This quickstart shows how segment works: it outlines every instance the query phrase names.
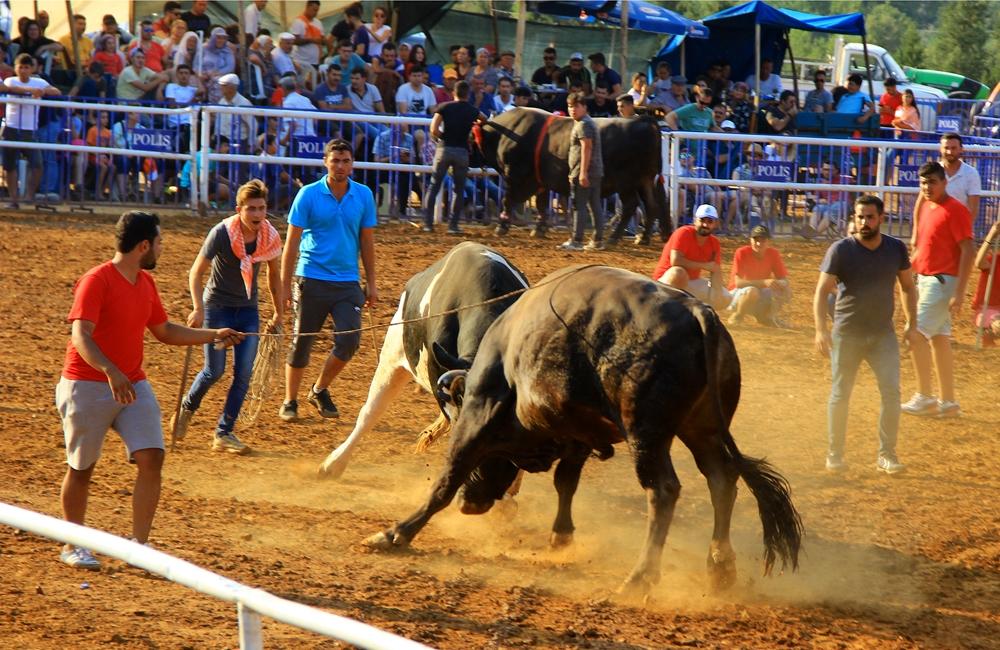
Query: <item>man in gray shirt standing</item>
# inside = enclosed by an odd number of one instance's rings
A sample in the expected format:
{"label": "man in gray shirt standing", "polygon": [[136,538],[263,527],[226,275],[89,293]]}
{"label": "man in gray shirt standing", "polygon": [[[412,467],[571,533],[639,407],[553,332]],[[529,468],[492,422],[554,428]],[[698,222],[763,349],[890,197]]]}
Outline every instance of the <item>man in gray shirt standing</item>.
{"label": "man in gray shirt standing", "polygon": [[[575,251],[586,250],[591,251],[604,249],[603,237],[604,215],[601,203],[601,185],[603,174],[603,164],[600,135],[595,123],[589,115],[586,101],[582,93],[571,93],[567,98],[567,105],[574,122],[571,137],[569,156],[571,195],[575,207],[573,221],[573,233],[571,238],[559,246],[560,250]],[[589,219],[593,219],[594,231],[592,240],[584,247],[583,243],[584,231]]]}
{"label": "man in gray shirt standing", "polygon": [[[909,340],[916,336],[917,292],[912,275],[907,247],[899,240],[879,232],[885,211],[882,200],[875,195],[861,195],[854,202],[853,234],[831,245],[822,263],[814,300],[815,344],[818,351],[831,359],[832,386],[828,407],[828,452],[826,460],[826,471],[837,473],[845,471],[844,453],[849,400],[860,363],[866,361],[876,377],[881,399],[879,422],[879,450],[876,467],[878,471],[893,475],[906,470],[895,453],[900,413],[900,373],[899,348],[893,325],[894,289],[897,281],[905,298],[903,309],[906,323],[903,338]],[[832,335],[826,328],[829,295],[837,290]]]}

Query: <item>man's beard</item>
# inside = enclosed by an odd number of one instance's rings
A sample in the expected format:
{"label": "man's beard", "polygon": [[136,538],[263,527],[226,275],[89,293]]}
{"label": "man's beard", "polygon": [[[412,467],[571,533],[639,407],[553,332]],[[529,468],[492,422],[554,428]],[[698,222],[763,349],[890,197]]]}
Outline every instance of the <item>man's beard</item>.
{"label": "man's beard", "polygon": [[697,226],[697,234],[701,236],[707,236],[711,234],[711,229],[707,227],[703,226],[699,226],[698,228]]}
{"label": "man's beard", "polygon": [[157,261],[155,253],[152,248],[140,259],[140,268],[144,270],[151,270],[155,269]]}
{"label": "man's beard", "polygon": [[873,228],[864,227],[858,230],[858,232],[862,239],[869,240],[873,239],[878,236],[879,232],[880,232],[879,228]]}

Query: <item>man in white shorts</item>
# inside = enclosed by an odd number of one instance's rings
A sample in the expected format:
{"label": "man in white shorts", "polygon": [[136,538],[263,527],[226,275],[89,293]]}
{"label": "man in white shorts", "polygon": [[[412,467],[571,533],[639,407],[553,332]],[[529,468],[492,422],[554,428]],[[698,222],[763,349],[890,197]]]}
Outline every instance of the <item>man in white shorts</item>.
{"label": "man in white shorts", "polygon": [[[195,329],[168,322],[153,279],[147,271],[153,269],[163,247],[157,215],[132,210],[122,215],[116,227],[117,250],[112,260],[90,269],[75,285],[73,305],[67,318],[73,326],[55,396],[64,431],[68,469],[62,484],[61,499],[64,517],[68,522],[84,525],[90,481],[108,429],[115,428],[125,444],[130,461],[138,468],[133,494],[133,539],[146,544],[159,499],[164,449],[160,407],[142,368],[144,331],[148,329],[160,342],[173,345],[194,345],[220,343],[230,346],[240,342],[245,336],[231,329]],[[70,566],[95,570],[101,565],[86,548],[66,545],[60,559]]]}

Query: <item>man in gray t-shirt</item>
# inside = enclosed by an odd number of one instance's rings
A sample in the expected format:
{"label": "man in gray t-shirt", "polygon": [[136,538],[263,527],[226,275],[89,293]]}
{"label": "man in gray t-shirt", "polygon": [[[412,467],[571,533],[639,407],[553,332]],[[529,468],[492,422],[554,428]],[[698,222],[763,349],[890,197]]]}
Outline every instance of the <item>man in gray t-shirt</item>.
{"label": "man in gray t-shirt", "polygon": [[[572,130],[568,162],[570,169],[569,179],[571,188],[571,197],[575,207],[573,221],[573,233],[571,238],[558,247],[563,250],[575,251],[584,250],[603,250],[604,213],[601,203],[601,185],[603,174],[603,164],[600,135],[597,126],[588,114],[586,101],[582,93],[571,93],[567,99],[567,105],[574,122]],[[594,233],[592,241],[584,247],[583,242],[584,232],[589,219],[593,219]]]}
{"label": "man in gray t-shirt", "polygon": [[[900,413],[900,370],[898,345],[893,325],[894,291],[897,281],[905,297],[903,307],[906,323],[904,338],[908,340],[916,335],[916,315],[917,293],[911,271],[907,248],[900,240],[879,233],[885,210],[881,199],[873,195],[862,195],[854,203],[854,234],[835,243],[829,248],[822,263],[814,299],[815,342],[818,352],[831,358],[832,384],[828,407],[828,453],[825,468],[831,472],[843,472],[846,467],[843,458],[847,425],[848,406],[856,375],[862,361],[866,361],[876,377],[881,398],[879,425],[879,451],[876,469],[892,475],[906,470],[895,453]],[[832,336],[827,330],[828,297],[837,290]]]}

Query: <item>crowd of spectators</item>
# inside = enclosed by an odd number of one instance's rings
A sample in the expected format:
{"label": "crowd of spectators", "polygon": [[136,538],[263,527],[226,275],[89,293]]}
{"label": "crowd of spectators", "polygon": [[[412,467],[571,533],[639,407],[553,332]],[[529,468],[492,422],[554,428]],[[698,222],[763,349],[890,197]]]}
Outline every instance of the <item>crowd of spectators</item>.
{"label": "crowd of spectators", "polygon": [[[795,134],[799,102],[791,91],[783,89],[770,60],[763,60],[759,74],[734,82],[728,61],[715,61],[691,83],[665,63],[657,65],[651,83],[642,72],[623,78],[602,53],[560,55],[555,47],[545,47],[540,66],[528,75],[512,51],[468,44],[450,45],[446,62],[430,63],[424,46],[396,42],[386,8],[376,7],[366,22],[361,3],[349,5],[328,31],[319,20],[320,1],[310,0],[287,26],[277,25],[265,11],[266,0],[247,2],[241,24],[213,25],[207,1],[165,2],[160,19],[141,21],[135,36],[112,15],[105,15],[98,31],[89,31],[85,16],[74,16],[73,31],[56,42],[44,36],[49,20],[46,12],[18,21],[18,38],[1,41],[0,78],[18,78],[13,64],[19,55],[30,55],[35,66],[30,78],[43,80],[62,94],[83,101],[151,102],[174,107],[202,104],[275,107],[287,110],[430,116],[439,105],[452,101],[455,84],[462,79],[471,85],[469,101],[488,117],[525,105],[565,114],[567,94],[584,93],[590,117],[634,116],[644,111],[662,115],[670,130],[776,134]],[[276,156],[294,155],[295,139],[344,137],[355,145],[357,159],[399,163],[430,162],[426,130],[371,123],[297,117],[258,119],[219,114],[213,122],[213,150]],[[43,109],[34,125],[34,139],[48,141],[132,143],[129,126],[173,130],[175,151],[187,151],[191,142],[189,115],[137,119],[122,111],[63,112]],[[127,199],[144,169],[154,168],[158,183],[143,183],[157,201],[164,186],[185,189],[185,177],[178,165],[133,157],[118,160],[72,153],[71,198],[88,195]],[[877,104],[861,90],[861,79],[853,75],[844,89],[827,90],[820,71],[801,111],[857,113],[859,123],[877,116],[881,124],[902,131],[920,124],[915,105],[886,81],[887,92]],[[686,164],[689,173],[731,178],[743,173],[745,148],[729,142],[697,152],[697,165]],[[59,191],[59,183],[41,179],[22,193],[45,197]],[[304,172],[286,168],[269,172],[279,182],[297,182]],[[394,176],[419,196],[421,176],[408,173]],[[763,100],[756,110],[751,94],[759,82]],[[485,197],[496,187],[484,180],[477,181]],[[17,129],[28,125],[12,123],[9,108],[6,126]],[[217,178],[240,182],[213,171],[212,189]],[[373,187],[385,177],[371,173]],[[46,169],[55,152],[45,152]]]}

